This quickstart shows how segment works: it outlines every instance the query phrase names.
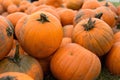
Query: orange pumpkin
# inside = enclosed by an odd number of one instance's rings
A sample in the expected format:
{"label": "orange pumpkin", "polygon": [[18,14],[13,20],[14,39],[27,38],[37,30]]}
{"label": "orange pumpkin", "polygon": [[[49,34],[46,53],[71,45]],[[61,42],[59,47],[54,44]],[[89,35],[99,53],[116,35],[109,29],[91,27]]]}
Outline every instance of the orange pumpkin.
{"label": "orange pumpkin", "polygon": [[25,73],[13,72],[6,72],[1,74],[0,75],[0,80],[33,80],[33,78],[32,78],[26,74]]}
{"label": "orange pumpkin", "polygon": [[[21,25],[21,30],[20,28],[18,39],[21,45],[24,50],[25,51],[31,55],[38,58],[44,58],[50,56],[55,50],[59,47],[62,40],[63,35],[62,26],[60,22],[56,17],[49,13],[47,12],[42,11],[34,13],[33,14],[25,18],[24,17],[24,21],[19,23],[19,22],[16,24]],[[49,36],[49,38],[46,37]]]}
{"label": "orange pumpkin", "polygon": [[60,9],[59,11],[57,11],[61,19],[61,22],[63,26],[68,25],[69,25],[73,24],[73,20],[76,13],[76,11],[70,9],[64,8]]}
{"label": "orange pumpkin", "polygon": [[5,11],[1,3],[0,5],[0,14],[1,14]]}
{"label": "orange pumpkin", "polygon": [[96,0],[87,0],[89,1],[84,1],[84,2],[81,8],[84,9],[95,9],[101,6],[99,2]]}
{"label": "orange pumpkin", "polygon": [[32,57],[28,55],[20,55],[19,52],[19,46],[17,43],[16,48],[15,54],[12,58],[10,55],[9,57],[5,57],[4,59],[0,61],[0,74],[7,72],[18,72],[25,73],[30,76],[35,80],[43,80],[43,73],[40,65],[38,61]]}
{"label": "orange pumpkin", "polygon": [[117,6],[117,13],[120,17],[120,6]]}
{"label": "orange pumpkin", "polygon": [[0,16],[0,61],[2,59],[8,54],[12,47],[13,43],[13,31],[11,23],[4,17]]}
{"label": "orange pumpkin", "polygon": [[7,12],[10,14],[18,11],[18,7],[14,4],[13,4],[9,6],[8,5]]}
{"label": "orange pumpkin", "polygon": [[99,19],[95,18],[88,18],[90,19],[85,19],[80,21],[75,27],[73,30],[72,38],[73,42],[74,42],[82,46],[96,54],[96,55],[101,56],[105,55],[111,48],[113,43],[113,32],[109,25],[103,21]]}
{"label": "orange pumpkin", "polygon": [[52,58],[53,55],[50,56],[42,59],[37,59],[41,66],[45,77],[47,75],[50,73],[50,62]]}
{"label": "orange pumpkin", "polygon": [[2,0],[2,3],[1,3],[3,6],[6,11],[8,7],[9,6],[13,4],[12,0]]}
{"label": "orange pumpkin", "polygon": [[20,39],[18,39],[20,35],[20,33],[19,35],[20,31],[20,30],[22,26],[25,22],[27,19],[28,14],[27,16],[23,16],[17,23],[15,29],[15,35],[18,41]]}
{"label": "orange pumpkin", "polygon": [[106,61],[104,62],[106,62],[106,66],[107,68],[110,72],[111,73],[116,75],[120,75],[120,57],[119,59],[120,53],[120,42],[116,42],[118,43],[115,43],[106,57]]}
{"label": "orange pumpkin", "polygon": [[61,7],[63,2],[62,0],[45,0],[45,4],[48,5],[56,7]]}
{"label": "orange pumpkin", "polygon": [[93,80],[97,78],[100,73],[101,69],[101,64],[99,59],[96,55],[79,45],[74,43],[69,43],[71,44],[67,44],[67,45],[60,48],[56,51],[52,58],[50,66],[51,66],[51,71],[54,76],[59,80]]}
{"label": "orange pumpkin", "polygon": [[63,37],[70,37],[71,39],[73,28],[74,28],[73,25],[67,25],[63,26]]}
{"label": "orange pumpkin", "polygon": [[68,37],[64,37],[62,40],[60,47],[62,47],[70,43],[72,43],[72,39]]}
{"label": "orange pumpkin", "polygon": [[82,7],[84,0],[67,0],[65,4],[66,4],[66,7],[74,10],[78,10]]}
{"label": "orange pumpkin", "polygon": [[103,13],[102,18],[102,20],[106,22],[110,27],[115,27],[117,21],[116,16],[117,16],[114,12],[110,11],[112,10],[107,7],[103,6],[97,8],[94,10],[98,13],[102,12]]}
{"label": "orange pumpkin", "polygon": [[115,42],[120,42],[120,32],[118,32],[114,34],[114,42],[117,43]]}
{"label": "orange pumpkin", "polygon": [[11,0],[15,5],[19,6],[19,5],[22,0]]}
{"label": "orange pumpkin", "polygon": [[17,12],[10,14],[9,14],[6,18],[13,24],[14,28],[19,20],[20,19],[24,16],[28,15],[27,14],[22,12]]}
{"label": "orange pumpkin", "polygon": [[80,21],[83,19],[90,18],[91,17],[95,17],[95,14],[97,14],[94,10],[90,9],[80,9],[75,16],[73,22],[74,26]]}
{"label": "orange pumpkin", "polygon": [[116,14],[117,14],[117,8],[113,5],[114,4],[108,1],[101,1],[100,4],[101,6],[105,6],[109,8]]}

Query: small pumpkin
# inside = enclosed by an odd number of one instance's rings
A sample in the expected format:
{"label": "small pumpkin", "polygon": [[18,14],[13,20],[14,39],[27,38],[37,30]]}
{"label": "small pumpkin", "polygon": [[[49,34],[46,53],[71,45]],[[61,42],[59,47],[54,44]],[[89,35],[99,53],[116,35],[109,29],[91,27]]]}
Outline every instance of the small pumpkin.
{"label": "small pumpkin", "polygon": [[[20,22],[19,24],[19,22],[16,24],[21,25],[21,27],[19,33],[18,39],[21,45],[24,50],[25,51],[32,56],[36,57],[37,58],[44,58],[49,56],[53,54],[60,45],[60,44],[62,40],[63,35],[62,26],[60,22],[56,17],[51,14],[47,12],[41,11],[38,12],[34,13],[26,17],[24,17],[24,21]],[[46,37],[49,36],[49,38]]]}
{"label": "small pumpkin", "polygon": [[13,4],[12,0],[2,0],[2,3],[1,3],[3,6],[6,11],[8,7],[9,6]]}
{"label": "small pumpkin", "polygon": [[43,80],[43,73],[40,65],[38,61],[32,57],[28,55],[20,55],[19,50],[19,46],[17,43],[16,48],[15,54],[12,58],[12,56],[5,57],[3,60],[0,61],[0,67],[1,65],[0,70],[0,74],[7,72],[18,72],[25,73],[30,76],[35,80]]}
{"label": "small pumpkin", "polygon": [[32,78],[26,74],[25,73],[15,72],[6,72],[1,74],[0,75],[0,80],[33,80],[33,78]]}
{"label": "small pumpkin", "polygon": [[116,14],[117,14],[117,10],[116,6],[112,5],[114,4],[109,1],[104,1],[106,0],[100,2],[101,7],[102,6],[105,6],[111,9],[111,11],[112,11]]}
{"label": "small pumpkin", "polygon": [[85,0],[81,8],[82,9],[95,9],[101,6],[99,2],[100,1],[94,0],[87,0],[86,2]]}
{"label": "small pumpkin", "polygon": [[63,26],[63,37],[70,37],[71,39],[72,35],[72,32],[74,27],[72,26],[74,25],[67,25]]}
{"label": "small pumpkin", "polygon": [[11,14],[10,14],[6,17],[13,25],[15,27],[19,19],[23,18],[21,17],[28,15],[26,13],[20,12],[16,12]]}
{"label": "small pumpkin", "polygon": [[58,9],[60,10],[56,12],[59,14],[59,15],[61,19],[61,22],[63,26],[68,25],[69,25],[73,24],[73,20],[77,12],[77,11],[72,10],[67,8],[60,8],[62,9]]}
{"label": "small pumpkin", "polygon": [[18,7],[14,4],[10,5],[9,5],[7,9],[7,12],[10,14],[18,11]]}
{"label": "small pumpkin", "polygon": [[0,60],[4,58],[9,52],[12,48],[13,42],[13,32],[15,31],[13,31],[11,23],[4,17],[2,16],[0,16]]}
{"label": "small pumpkin", "polygon": [[67,44],[67,45],[60,48],[56,51],[52,58],[50,65],[52,74],[59,80],[95,80],[98,76],[100,74],[101,68],[101,64],[99,58],[94,54],[88,50],[79,45],[75,43],[69,43],[71,44]]}
{"label": "small pumpkin", "polygon": [[70,43],[72,43],[72,39],[69,37],[64,37],[62,40],[60,47],[62,47]]}
{"label": "small pumpkin", "polygon": [[120,42],[116,42],[116,44],[115,42],[113,46],[106,57],[106,61],[105,61],[107,69],[109,70],[111,74],[118,75],[120,75],[120,57],[119,59],[120,53]]}
{"label": "small pumpkin", "polygon": [[113,44],[113,32],[109,25],[103,21],[99,19],[95,18],[88,18],[90,19],[86,19],[82,20],[74,27],[72,37],[73,42],[78,44],[82,46],[96,54],[96,55],[101,56],[105,55],[111,48]]}
{"label": "small pumpkin", "polygon": [[74,10],[78,10],[82,7],[84,0],[67,0],[65,4],[66,4],[66,7]]}

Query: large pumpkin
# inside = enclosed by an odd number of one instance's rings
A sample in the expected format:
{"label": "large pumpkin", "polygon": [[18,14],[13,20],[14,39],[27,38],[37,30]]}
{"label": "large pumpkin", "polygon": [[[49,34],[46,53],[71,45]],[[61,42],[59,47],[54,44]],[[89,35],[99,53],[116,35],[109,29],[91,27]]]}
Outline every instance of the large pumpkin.
{"label": "large pumpkin", "polygon": [[0,80],[33,80],[33,78],[32,78],[26,74],[25,73],[13,72],[6,72],[2,74],[0,74]]}
{"label": "large pumpkin", "polygon": [[40,58],[44,58],[49,56],[54,53],[54,50],[55,52],[58,47],[59,47],[62,40],[63,34],[62,27],[60,22],[56,17],[51,14],[47,12],[39,11],[41,12],[37,12],[29,16],[24,19],[23,23],[18,23],[16,24],[21,25],[21,30],[20,28],[19,36],[18,40],[19,40],[22,47],[27,53],[35,57]]}
{"label": "large pumpkin", "polygon": [[101,68],[101,64],[99,59],[96,55],[79,45],[74,43],[71,43],[58,49],[56,53],[53,56],[51,62],[51,70],[54,76],[59,80],[95,80],[98,76],[100,72]]}
{"label": "large pumpkin", "polygon": [[73,42],[74,42],[82,46],[91,51],[95,53],[96,55],[101,56],[105,54],[109,51],[112,46],[113,42],[113,32],[109,25],[103,21],[99,19],[95,18],[88,18],[90,19],[85,19],[81,21],[77,24],[73,30],[73,33],[72,38]]}
{"label": "large pumpkin", "polygon": [[11,23],[4,17],[0,16],[0,61],[2,59],[8,54],[12,47],[13,43],[13,31]]}
{"label": "large pumpkin", "polygon": [[102,18],[102,20],[106,22],[110,27],[115,27],[117,21],[116,17],[118,16],[112,11],[111,10],[111,9],[107,7],[103,6],[97,8],[94,10],[98,13],[102,12],[103,13]]}
{"label": "large pumpkin", "polygon": [[118,43],[115,43],[108,54],[106,58],[106,62],[105,60],[107,68],[111,73],[116,75],[120,75],[120,57],[119,59],[120,53],[120,42],[116,42]]}
{"label": "large pumpkin", "polygon": [[38,61],[32,57],[28,55],[20,55],[19,52],[19,45],[16,45],[16,51],[14,56],[12,57],[6,57],[2,60],[0,62],[0,74],[7,72],[18,72],[25,73],[30,76],[35,80],[43,80],[43,73],[40,65]]}

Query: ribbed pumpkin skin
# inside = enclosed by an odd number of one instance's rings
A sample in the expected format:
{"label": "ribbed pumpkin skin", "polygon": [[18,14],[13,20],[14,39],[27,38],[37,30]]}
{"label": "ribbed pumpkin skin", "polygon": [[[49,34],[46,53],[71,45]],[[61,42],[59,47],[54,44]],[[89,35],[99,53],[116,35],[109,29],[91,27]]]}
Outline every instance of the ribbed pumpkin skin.
{"label": "ribbed pumpkin skin", "polygon": [[[31,77],[24,73],[14,72],[6,72],[2,74],[0,74],[0,80],[9,80],[10,79],[11,80],[33,80]],[[9,79],[8,79],[8,78],[9,78]]]}
{"label": "ribbed pumpkin skin", "polygon": [[77,14],[76,14],[74,18],[73,23],[75,25],[80,21],[83,19],[90,18],[91,17],[95,17],[96,12],[94,10],[90,9],[80,9]]}
{"label": "ribbed pumpkin skin", "polygon": [[[47,12],[39,11],[41,12],[37,12],[33,14],[28,17],[27,16],[20,30],[19,35],[20,35],[18,39],[19,40],[22,47],[27,53],[35,57],[40,58],[44,58],[50,56],[52,53],[53,55],[54,50],[55,52],[58,47],[59,47],[62,40],[63,35],[62,26],[60,22],[56,17],[51,14]],[[45,22],[43,23],[37,20],[41,18],[40,17],[41,14],[45,14],[46,15],[48,20],[49,20],[49,22]]]}
{"label": "ribbed pumpkin skin", "polygon": [[112,47],[113,41],[113,32],[109,25],[107,24],[103,21],[99,19],[93,18],[92,17],[92,21],[95,21],[95,23],[94,27],[90,30],[86,31],[84,26],[83,25],[89,22],[87,21],[90,19],[86,19],[79,22],[75,27],[73,31],[72,39],[73,41],[74,42],[82,46],[96,54],[96,55],[101,56],[105,55],[110,49]]}
{"label": "ribbed pumpkin skin", "polygon": [[102,17],[101,17],[103,21],[104,21],[111,27],[115,27],[117,19],[116,21],[115,17],[118,16],[113,12],[112,12],[110,8],[103,6],[99,7],[94,10],[98,13],[101,12],[103,13]]}
{"label": "ribbed pumpkin skin", "polygon": [[22,12],[14,12],[16,13],[9,14],[7,17],[8,21],[9,19],[15,28],[17,21],[18,23],[18,20],[24,16],[27,16],[27,14]]}
{"label": "ribbed pumpkin skin", "polygon": [[8,54],[12,47],[13,43],[13,31],[10,24],[5,17],[0,16],[0,61],[2,59]]}
{"label": "ribbed pumpkin skin", "polygon": [[51,62],[51,70],[54,76],[59,80],[92,80],[96,79],[100,72],[101,68],[101,64],[99,59],[96,55],[84,48],[79,45],[74,43],[71,43],[67,45],[62,47],[54,54],[52,59]]}
{"label": "ribbed pumpkin skin", "polygon": [[120,53],[120,43],[118,42],[116,43],[115,43],[108,54],[106,58],[106,65],[108,69],[111,73],[116,75],[120,75],[120,57],[119,59]]}
{"label": "ribbed pumpkin skin", "polygon": [[12,61],[8,56],[8,58],[4,58],[4,59],[0,61],[0,74],[6,72],[20,72],[28,74],[30,76],[35,80],[43,80],[43,73],[40,65],[37,60],[27,55],[20,55],[20,62],[16,63]]}

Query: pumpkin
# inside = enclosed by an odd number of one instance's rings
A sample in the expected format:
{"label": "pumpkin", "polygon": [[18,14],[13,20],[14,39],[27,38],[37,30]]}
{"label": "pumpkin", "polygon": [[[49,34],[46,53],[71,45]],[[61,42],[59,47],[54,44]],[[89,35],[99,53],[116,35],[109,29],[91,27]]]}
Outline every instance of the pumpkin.
{"label": "pumpkin", "polygon": [[19,6],[19,5],[22,0],[11,0],[15,5]]}
{"label": "pumpkin", "polygon": [[117,8],[113,5],[114,4],[109,1],[101,1],[100,4],[101,6],[105,6],[109,8],[116,14],[117,14]]}
{"label": "pumpkin", "polygon": [[113,46],[106,57],[106,61],[105,61],[107,69],[109,70],[111,74],[118,75],[120,75],[120,57],[119,59],[120,53],[120,44],[118,41],[116,44],[115,42]]}
{"label": "pumpkin", "polygon": [[[59,47],[62,40],[63,35],[62,26],[60,22],[56,17],[49,13],[47,12],[42,11],[34,13],[33,14],[24,18],[24,21],[19,22],[17,23],[19,27],[21,24],[21,27],[19,33],[18,39],[24,51],[28,53],[32,56],[39,58],[44,58],[50,56],[55,50]],[[49,38],[46,37],[49,36]]]}
{"label": "pumpkin", "polygon": [[73,24],[73,20],[76,13],[76,11],[66,8],[63,8],[58,11],[57,12],[59,15],[61,19],[61,22],[63,26],[68,25],[69,25]]}
{"label": "pumpkin", "polygon": [[92,17],[95,17],[95,14],[97,14],[94,10],[90,9],[80,9],[75,16],[73,20],[74,27],[79,21],[82,21],[80,20],[84,19]]}
{"label": "pumpkin", "polygon": [[69,37],[64,37],[62,40],[60,47],[62,47],[70,43],[72,43],[72,39]]}
{"label": "pumpkin", "polygon": [[4,17],[8,16],[10,14],[7,12],[3,12],[1,15]]}
{"label": "pumpkin", "polygon": [[75,43],[69,43],[71,44],[67,44],[67,45],[60,48],[56,51],[52,58],[50,65],[52,74],[59,80],[95,80],[98,76],[100,74],[101,68],[101,64],[99,59],[96,55],[79,45]]}
{"label": "pumpkin", "polygon": [[0,14],[1,14],[5,11],[1,3],[0,5]]}
{"label": "pumpkin", "polygon": [[11,57],[7,57],[0,61],[0,67],[1,65],[0,70],[0,74],[7,72],[18,72],[25,73],[30,76],[35,80],[43,80],[43,73],[40,65],[38,61],[32,57],[28,55],[20,55],[19,52],[19,46],[17,43],[16,48],[15,55],[13,57],[9,56]]}
{"label": "pumpkin", "polygon": [[12,26],[8,20],[4,17],[0,16],[0,61],[2,59],[8,54],[12,47],[13,43],[13,31]]}
{"label": "pumpkin", "polygon": [[63,37],[70,37],[71,39],[73,28],[74,28],[73,25],[67,25],[63,26]]}
{"label": "pumpkin", "polygon": [[3,6],[6,11],[8,7],[9,6],[13,4],[12,0],[2,0],[2,3],[1,3]]}
{"label": "pumpkin", "polygon": [[120,31],[120,23],[119,23],[117,24],[116,25],[116,26],[112,28],[112,29],[114,33],[114,34]]}
{"label": "pumpkin", "polygon": [[43,11],[51,13],[53,15],[60,20],[60,16],[56,13],[55,9],[50,7],[46,7],[44,8],[34,9],[32,13],[39,11]]}
{"label": "pumpkin", "polygon": [[56,7],[61,7],[63,2],[62,0],[45,0],[45,4],[48,5]]}
{"label": "pumpkin", "polygon": [[13,24],[14,28],[19,20],[20,19],[24,16],[28,15],[27,14],[22,12],[17,12],[10,14],[9,14],[6,18]]}
{"label": "pumpkin", "polygon": [[118,32],[114,34],[114,42],[117,43],[115,42],[120,42],[120,32]]}
{"label": "pumpkin", "polygon": [[117,6],[117,13],[120,17],[120,6]]}
{"label": "pumpkin", "polygon": [[31,77],[24,73],[16,72],[6,72],[2,74],[0,74],[0,80],[33,80]]}
{"label": "pumpkin", "polygon": [[18,7],[14,4],[13,4],[9,6],[8,6],[7,10],[9,14],[13,13],[18,11]]}
{"label": "pumpkin", "polygon": [[100,7],[100,3],[96,0],[87,0],[89,1],[84,1],[84,2],[81,8],[84,9],[95,9],[99,7]]}
{"label": "pumpkin", "polygon": [[44,78],[47,74],[48,76],[50,72],[50,62],[52,58],[53,55],[50,56],[45,58],[39,59],[37,59],[41,66],[44,74]]}
{"label": "pumpkin", "polygon": [[94,10],[98,13],[102,12],[103,13],[102,18],[102,20],[106,22],[110,27],[115,27],[117,21],[116,16],[117,16],[114,12],[110,11],[112,10],[107,7],[103,6],[97,8]]}
{"label": "pumpkin", "polygon": [[23,16],[17,23],[15,29],[15,37],[19,42],[19,39],[18,39],[20,35],[20,30],[22,26],[25,22],[27,19],[28,14],[27,16]]}
{"label": "pumpkin", "polygon": [[113,43],[113,32],[109,25],[103,21],[99,19],[95,18],[88,18],[90,19],[85,19],[80,21],[75,27],[73,30],[72,38],[73,42],[78,44],[82,46],[96,54],[96,55],[101,56],[105,55],[111,48]]}
{"label": "pumpkin", "polygon": [[67,0],[65,4],[66,4],[66,7],[74,10],[78,10],[82,7],[84,0]]}

